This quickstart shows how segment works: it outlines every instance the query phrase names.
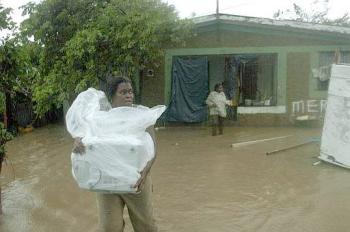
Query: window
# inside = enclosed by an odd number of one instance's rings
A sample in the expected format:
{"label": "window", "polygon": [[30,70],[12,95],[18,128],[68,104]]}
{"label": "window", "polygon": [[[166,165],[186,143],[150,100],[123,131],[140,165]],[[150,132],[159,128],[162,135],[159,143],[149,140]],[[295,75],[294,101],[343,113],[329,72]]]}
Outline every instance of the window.
{"label": "window", "polygon": [[242,56],[238,71],[239,73],[240,95],[239,100],[239,105],[244,106],[271,106],[276,104],[276,93],[277,91],[275,78],[276,76],[276,66],[277,54],[260,54],[256,55]]}
{"label": "window", "polygon": [[[320,52],[319,55],[319,64],[318,69],[314,70],[313,71],[313,76],[318,79],[317,80],[317,90],[324,90],[324,91],[328,90],[329,81],[331,73],[331,67],[336,61],[336,52]],[[339,62],[342,63],[350,63],[350,52],[348,51],[341,51],[340,53],[340,57]]]}
{"label": "window", "polygon": [[227,99],[232,100],[233,106],[275,106],[277,102],[277,53],[267,53],[265,54],[236,54],[216,55],[208,56],[209,68],[209,72],[210,90],[213,90],[215,84],[222,81],[224,85],[224,89]]}

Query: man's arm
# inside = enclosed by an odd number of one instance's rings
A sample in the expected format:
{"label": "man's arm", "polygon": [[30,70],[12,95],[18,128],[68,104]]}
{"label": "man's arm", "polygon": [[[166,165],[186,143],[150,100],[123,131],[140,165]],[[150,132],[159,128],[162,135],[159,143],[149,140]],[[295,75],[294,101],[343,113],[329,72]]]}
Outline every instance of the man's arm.
{"label": "man's arm", "polygon": [[205,102],[208,106],[210,108],[217,107],[217,106],[214,101],[214,99],[213,101],[214,96],[212,91],[207,98]]}

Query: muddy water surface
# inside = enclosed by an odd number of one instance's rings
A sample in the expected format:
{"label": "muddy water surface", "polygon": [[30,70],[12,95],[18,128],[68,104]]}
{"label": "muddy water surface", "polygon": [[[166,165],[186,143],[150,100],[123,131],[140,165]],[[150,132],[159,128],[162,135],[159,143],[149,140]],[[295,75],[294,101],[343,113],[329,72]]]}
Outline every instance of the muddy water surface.
{"label": "muddy water surface", "polygon": [[[208,232],[232,231],[261,232],[299,231],[308,232],[350,232],[350,171],[323,163],[316,165],[320,145],[312,144],[267,156],[266,152],[300,143],[314,137],[320,136],[320,130],[291,128],[233,128],[227,128],[223,136],[211,137],[209,128],[167,128],[158,131],[158,157],[152,172],[154,187],[154,203],[156,216],[160,231],[179,232],[203,231]],[[14,180],[11,165],[6,166],[2,175],[3,189],[3,214],[0,218],[0,232],[59,231],[89,232],[96,231],[97,221],[95,198],[94,193],[80,190],[72,179],[70,169],[70,153],[72,141],[62,125],[52,125],[18,137],[8,144],[8,155],[12,162],[16,177]],[[236,143],[289,135],[287,138],[234,147],[229,146]],[[132,230],[126,213],[126,232]]]}

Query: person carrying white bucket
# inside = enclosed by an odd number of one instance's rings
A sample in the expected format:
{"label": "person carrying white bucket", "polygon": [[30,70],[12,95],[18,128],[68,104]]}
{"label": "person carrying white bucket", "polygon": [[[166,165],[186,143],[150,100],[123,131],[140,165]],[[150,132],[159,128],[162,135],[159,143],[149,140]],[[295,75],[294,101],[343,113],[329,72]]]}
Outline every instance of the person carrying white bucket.
{"label": "person carrying white bucket", "polygon": [[73,176],[81,188],[97,192],[97,200],[100,231],[124,231],[123,209],[126,205],[135,232],[153,232],[158,231],[155,222],[151,197],[152,193],[152,183],[149,173],[155,158],[155,144],[154,125],[156,121],[165,110],[165,106],[159,106],[151,108],[133,105],[134,95],[131,81],[124,77],[111,77],[108,84],[108,94],[111,101],[111,105],[102,91],[90,89],[80,94],[69,109],[66,117],[67,129],[75,140],[72,156],[72,168]]}

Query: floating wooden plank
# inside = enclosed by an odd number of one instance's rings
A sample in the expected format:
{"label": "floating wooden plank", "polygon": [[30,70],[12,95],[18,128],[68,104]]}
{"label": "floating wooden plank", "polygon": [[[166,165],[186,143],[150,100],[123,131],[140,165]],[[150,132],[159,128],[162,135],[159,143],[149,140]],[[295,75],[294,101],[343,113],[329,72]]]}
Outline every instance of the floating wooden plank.
{"label": "floating wooden plank", "polygon": [[294,135],[286,135],[288,136],[284,136],[269,138],[265,139],[255,140],[244,142],[237,143],[231,144],[231,147],[236,148],[242,146],[244,146],[258,143],[270,141],[275,140],[284,139],[292,136]]}
{"label": "floating wooden plank", "polygon": [[296,148],[312,143],[317,142],[318,141],[312,140],[305,142],[299,144],[293,145],[289,147],[284,148],[275,150],[270,152],[267,152],[266,155],[276,154],[276,153],[289,150]]}

